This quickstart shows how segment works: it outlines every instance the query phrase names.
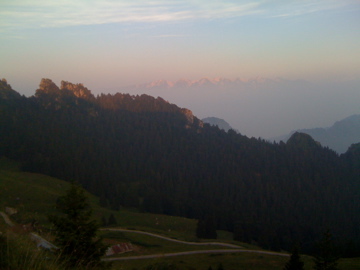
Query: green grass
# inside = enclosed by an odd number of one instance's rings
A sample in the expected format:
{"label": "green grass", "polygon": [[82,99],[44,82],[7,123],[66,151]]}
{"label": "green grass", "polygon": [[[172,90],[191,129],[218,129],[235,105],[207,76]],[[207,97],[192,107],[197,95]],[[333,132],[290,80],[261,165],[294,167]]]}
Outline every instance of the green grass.
{"label": "green grass", "polygon": [[[14,218],[19,219],[23,222],[28,222],[35,220],[43,224],[47,224],[47,215],[52,213],[56,210],[54,208],[57,197],[64,195],[69,186],[69,183],[54,178],[38,174],[12,171],[2,171],[0,173],[0,205],[3,210],[7,206],[15,208],[18,210],[18,214],[14,215]],[[95,197],[88,194],[91,203],[94,205],[97,200]]]}
{"label": "green grass", "polygon": [[[14,218],[20,219],[25,222],[33,220],[36,220],[43,224],[48,224],[47,219],[47,215],[53,213],[56,199],[64,194],[69,187],[69,183],[46,175],[24,172],[20,171],[16,163],[4,158],[0,158],[0,209],[3,211],[6,206],[17,208],[19,212]],[[100,221],[103,216],[107,219],[112,213],[118,222],[118,226],[157,233],[165,233],[170,237],[191,241],[196,241],[195,231],[196,225],[196,220],[191,219],[146,213],[141,213],[124,209],[117,211],[106,209],[99,206],[97,197],[89,193],[85,193],[89,200],[90,204],[94,211],[94,217]]]}
{"label": "green grass", "polygon": [[118,222],[118,226],[129,229],[133,229],[156,233],[165,234],[170,237],[176,239],[190,241],[196,241],[197,239],[195,234],[196,226],[197,221],[196,220],[179,217],[169,216],[156,214],[146,213],[142,213],[131,211],[122,208],[119,212],[114,212],[115,217]]}
{"label": "green grass", "polygon": [[41,270],[52,270],[63,269],[59,263],[54,255],[39,249],[36,247],[35,243],[32,242],[27,235],[17,234],[9,230],[5,226],[3,222],[0,226],[1,235],[0,236],[0,269],[16,270],[18,269]]}

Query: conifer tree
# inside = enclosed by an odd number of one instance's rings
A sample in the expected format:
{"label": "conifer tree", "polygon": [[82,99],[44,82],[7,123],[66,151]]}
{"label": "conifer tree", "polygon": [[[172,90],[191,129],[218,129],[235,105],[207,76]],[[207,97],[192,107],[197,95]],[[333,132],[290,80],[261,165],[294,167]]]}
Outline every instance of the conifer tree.
{"label": "conifer tree", "polygon": [[56,208],[62,215],[53,215],[49,216],[49,221],[53,224],[55,233],[55,242],[59,249],[59,257],[68,267],[84,267],[88,268],[105,266],[101,261],[101,256],[103,256],[107,248],[101,243],[101,240],[96,240],[96,233],[98,229],[97,221],[91,220],[92,211],[83,190],[79,185],[72,183],[65,196],[59,197],[56,203]]}
{"label": "conifer tree", "polygon": [[335,246],[334,246],[331,233],[330,234],[329,230],[324,233],[323,237],[317,245],[317,249],[318,249],[317,253],[315,256],[314,261],[315,265],[314,266],[314,270],[338,270],[337,264],[338,258],[337,254],[336,256]]}
{"label": "conifer tree", "polygon": [[114,215],[112,214],[114,213],[111,213],[108,220],[107,225],[117,225],[117,221]]}
{"label": "conifer tree", "polygon": [[304,264],[300,259],[299,251],[297,246],[296,245],[293,249],[292,253],[289,260],[286,264],[284,268],[284,270],[303,270]]}

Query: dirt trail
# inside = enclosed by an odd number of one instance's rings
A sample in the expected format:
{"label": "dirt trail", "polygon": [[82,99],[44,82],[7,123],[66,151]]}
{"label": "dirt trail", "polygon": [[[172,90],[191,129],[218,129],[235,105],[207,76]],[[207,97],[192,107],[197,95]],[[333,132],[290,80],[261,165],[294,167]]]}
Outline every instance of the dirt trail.
{"label": "dirt trail", "polygon": [[186,255],[203,254],[211,254],[215,253],[219,254],[224,253],[255,253],[267,255],[282,256],[287,257],[291,255],[287,254],[281,253],[255,250],[237,249],[227,249],[225,250],[206,250],[190,251],[186,252],[168,253],[160,254],[144,255],[138,256],[122,257],[108,258],[104,258],[103,261],[110,261],[131,260],[145,259],[160,258],[165,257],[182,256]]}
{"label": "dirt trail", "polygon": [[118,228],[104,228],[99,230],[108,231],[115,231],[128,232],[142,234],[151,236],[174,242],[190,245],[205,246],[209,245],[218,246],[228,247],[232,248],[236,248],[239,249],[244,247],[242,247],[237,245],[225,243],[217,242],[201,242],[203,243],[197,242],[191,242],[179,240],[167,237],[152,233],[135,230],[124,229]]}
{"label": "dirt trail", "polygon": [[210,250],[202,250],[182,252],[170,253],[156,254],[135,256],[123,257],[105,258],[102,260],[107,261],[134,260],[141,259],[147,259],[167,257],[179,256],[199,254],[210,254],[233,253],[254,253],[268,255],[289,257],[289,254],[268,251],[252,250],[244,249],[240,246],[226,243],[214,242],[202,243],[194,242],[190,242],[174,239],[159,235],[147,232],[133,230],[114,228],[104,228],[99,230],[108,231],[114,231],[129,232],[147,235],[167,240],[184,244],[201,246],[199,245],[215,245],[234,248],[234,249]]}

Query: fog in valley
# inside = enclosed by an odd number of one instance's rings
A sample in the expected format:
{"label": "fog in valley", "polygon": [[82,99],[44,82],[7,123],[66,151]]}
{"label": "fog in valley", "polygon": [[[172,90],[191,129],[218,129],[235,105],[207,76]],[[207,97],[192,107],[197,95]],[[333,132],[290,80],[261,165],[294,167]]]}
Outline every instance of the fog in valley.
{"label": "fog in valley", "polygon": [[310,82],[302,80],[269,79],[257,78],[252,80],[204,79],[193,81],[181,80],[173,82],[165,81],[160,81],[119,89],[118,92],[128,92],[133,95],[144,94],[161,97],[170,102],[189,109],[200,119],[211,116],[217,117],[225,120],[240,133],[249,137],[260,137],[268,139],[287,134],[295,130],[309,128],[329,127],[335,122],[354,114],[359,114],[360,88],[360,81],[336,82]]}

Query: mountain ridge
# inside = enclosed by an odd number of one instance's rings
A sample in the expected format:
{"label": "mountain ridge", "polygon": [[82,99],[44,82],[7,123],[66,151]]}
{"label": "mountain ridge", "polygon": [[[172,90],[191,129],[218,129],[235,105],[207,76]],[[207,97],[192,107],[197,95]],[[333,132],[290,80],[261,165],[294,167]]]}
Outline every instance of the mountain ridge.
{"label": "mountain ridge", "polygon": [[222,129],[226,131],[226,132],[233,128],[231,127],[229,123],[228,123],[223,119],[222,119],[215,117],[208,117],[201,119],[203,122],[211,125],[219,127],[219,129]]}
{"label": "mountain ridge", "polygon": [[300,132],[308,134],[318,141],[324,146],[328,147],[334,150],[338,153],[341,154],[345,153],[352,144],[360,143],[360,114],[354,114],[343,119],[335,122],[332,126],[324,128],[300,129],[291,132],[290,134],[270,139],[278,142],[281,141],[287,141],[290,136],[296,132]]}

